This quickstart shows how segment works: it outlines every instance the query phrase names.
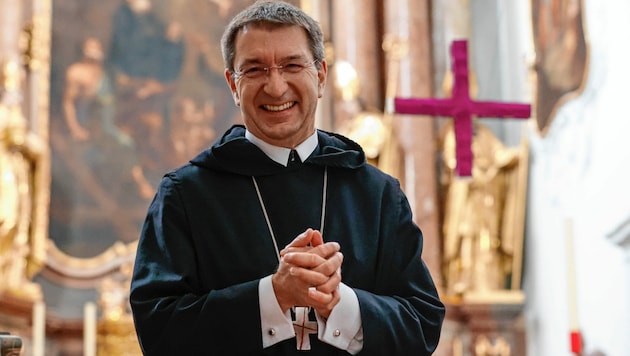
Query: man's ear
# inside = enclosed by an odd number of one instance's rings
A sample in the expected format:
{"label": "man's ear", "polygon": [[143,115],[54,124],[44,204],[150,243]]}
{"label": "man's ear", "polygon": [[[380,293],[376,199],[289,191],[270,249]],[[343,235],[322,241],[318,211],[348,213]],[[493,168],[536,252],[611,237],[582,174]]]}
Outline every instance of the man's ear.
{"label": "man's ear", "polygon": [[236,106],[240,106],[240,99],[239,94],[236,87],[236,84],[231,72],[226,68],[224,72],[225,77],[228,85],[232,93],[233,99],[235,103]]}
{"label": "man's ear", "polygon": [[326,60],[322,60],[320,69],[318,69],[318,77],[319,81],[318,88],[318,98],[324,97],[323,96],[326,83],[327,75],[327,65]]}

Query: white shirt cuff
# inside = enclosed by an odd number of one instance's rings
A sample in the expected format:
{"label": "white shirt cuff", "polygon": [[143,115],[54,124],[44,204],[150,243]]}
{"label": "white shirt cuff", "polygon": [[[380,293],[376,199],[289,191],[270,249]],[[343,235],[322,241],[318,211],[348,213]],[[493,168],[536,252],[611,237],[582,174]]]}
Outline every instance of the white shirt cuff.
{"label": "white shirt cuff", "polygon": [[322,341],[327,343],[341,350],[345,350],[354,355],[361,351],[363,344],[363,340],[362,323],[358,299],[353,289],[341,282],[339,286],[340,301],[333,309],[327,320],[325,320],[316,313],[318,324],[318,338]]}
{"label": "white shirt cuff", "polygon": [[289,311],[283,313],[277,301],[274,291],[270,275],[261,279],[259,283],[259,300],[263,349],[285,340],[295,337],[295,332]]}

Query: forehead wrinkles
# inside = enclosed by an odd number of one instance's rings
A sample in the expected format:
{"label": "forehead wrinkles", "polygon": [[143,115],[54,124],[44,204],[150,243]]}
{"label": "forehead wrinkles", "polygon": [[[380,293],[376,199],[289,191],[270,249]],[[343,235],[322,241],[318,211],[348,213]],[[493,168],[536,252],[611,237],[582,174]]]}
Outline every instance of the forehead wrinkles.
{"label": "forehead wrinkles", "polygon": [[[240,65],[247,64],[272,64],[294,60],[309,60],[309,50],[308,39],[303,29],[297,26],[279,25],[271,23],[252,23],[242,28],[237,35],[235,41],[235,65],[240,62]],[[296,29],[298,33],[302,33],[304,37],[298,36],[291,32],[292,29]],[[279,40],[270,37],[276,35],[281,39]],[[243,44],[245,39],[247,39],[247,44]],[[280,32],[283,30],[288,30],[285,32]],[[252,39],[255,35],[256,39]]]}

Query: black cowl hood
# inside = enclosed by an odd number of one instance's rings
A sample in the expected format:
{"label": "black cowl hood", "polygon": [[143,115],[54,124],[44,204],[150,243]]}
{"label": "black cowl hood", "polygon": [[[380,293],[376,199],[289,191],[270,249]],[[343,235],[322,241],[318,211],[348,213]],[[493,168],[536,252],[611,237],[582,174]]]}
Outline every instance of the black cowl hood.
{"label": "black cowl hood", "polygon": [[[241,125],[233,125],[217,142],[190,161],[194,165],[214,170],[250,176],[259,176],[276,174],[286,170],[287,168],[271,159],[255,145],[245,138],[245,127]],[[353,169],[358,168],[366,164],[365,154],[360,146],[353,141],[339,134],[318,130],[318,146],[315,150],[303,163],[308,164]]]}

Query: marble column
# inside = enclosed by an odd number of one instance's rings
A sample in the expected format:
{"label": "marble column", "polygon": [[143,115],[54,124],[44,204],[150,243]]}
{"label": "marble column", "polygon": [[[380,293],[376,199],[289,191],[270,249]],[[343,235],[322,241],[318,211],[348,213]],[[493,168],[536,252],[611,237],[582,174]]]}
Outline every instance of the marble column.
{"label": "marble column", "polygon": [[[404,188],[410,200],[416,221],[424,233],[424,258],[438,286],[442,286],[441,259],[441,235],[439,224],[436,159],[436,123],[433,118],[396,115],[394,123],[399,140],[404,152],[405,184]],[[407,57],[401,60],[398,77],[397,96],[433,97],[432,62],[432,50],[430,1],[426,0],[413,1],[395,0],[386,0],[384,10],[385,36],[391,35],[408,41],[409,51]]]}
{"label": "marble column", "polygon": [[4,62],[9,61],[20,61],[19,45],[19,41],[21,29],[22,13],[22,4],[23,0],[0,0],[0,27],[3,31],[0,31],[0,61]]}
{"label": "marble column", "polygon": [[[331,5],[329,1],[321,0],[300,0],[300,7],[320,24],[323,34],[325,43],[328,48],[331,41]],[[315,123],[317,128],[329,131],[334,131],[334,104],[335,104],[333,83],[331,82],[330,67],[329,70],[328,80],[323,97],[319,100]],[[333,63],[329,62],[328,67]]]}
{"label": "marble column", "polygon": [[[343,127],[346,122],[361,111],[367,109],[381,111],[383,99],[381,75],[381,61],[382,57],[381,40],[378,31],[378,13],[376,0],[336,0],[331,2],[331,10],[330,14],[332,27],[333,60],[332,65],[341,61],[345,61],[351,64],[357,72],[360,84],[357,101],[353,103],[342,103],[337,101],[335,112],[335,128]],[[329,82],[329,90],[333,89],[333,83]],[[329,81],[334,80],[333,76],[329,76]]]}
{"label": "marble column", "polygon": [[[424,233],[424,247],[423,258],[428,266],[439,289],[442,289],[443,281],[441,266],[441,234],[438,197],[436,135],[437,121],[430,117],[395,115],[393,124],[404,154],[404,188],[410,200],[416,221]],[[435,96],[433,73],[433,43],[431,23],[431,2],[427,0],[409,2],[402,0],[385,0],[384,5],[384,15],[385,35],[408,42],[408,55],[399,62],[399,70],[396,78],[387,78],[396,81],[395,96],[410,97],[431,97]],[[459,340],[450,335],[444,335],[434,354],[439,356],[456,354],[454,342]],[[444,332],[457,335],[457,325],[449,326],[446,320]]]}

